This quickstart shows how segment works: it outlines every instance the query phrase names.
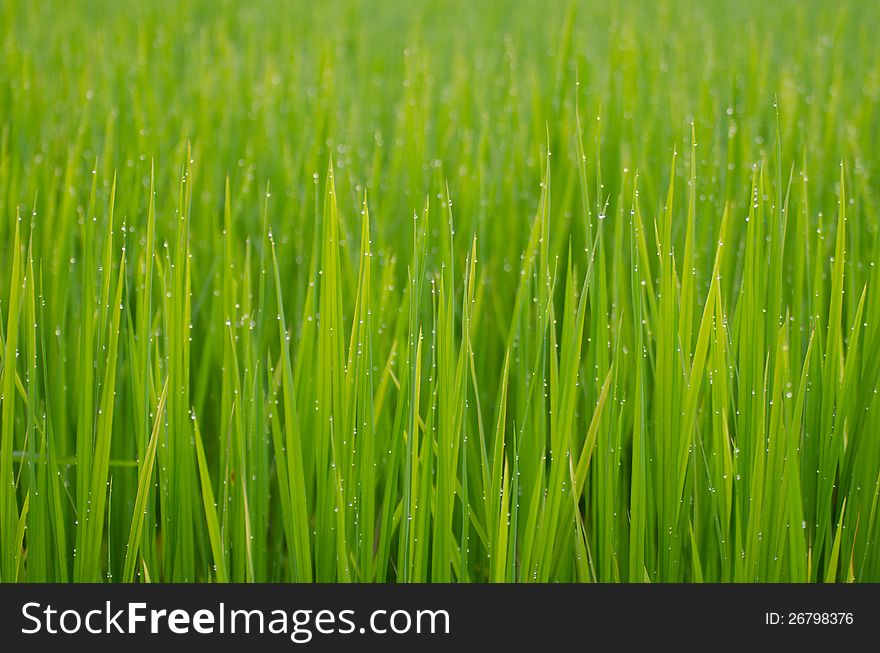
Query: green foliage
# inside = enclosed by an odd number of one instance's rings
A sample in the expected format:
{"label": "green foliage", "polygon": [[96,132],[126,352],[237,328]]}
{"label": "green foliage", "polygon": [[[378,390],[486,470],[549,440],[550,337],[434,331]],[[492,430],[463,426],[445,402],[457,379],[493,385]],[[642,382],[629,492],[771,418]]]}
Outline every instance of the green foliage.
{"label": "green foliage", "polygon": [[67,3],[8,0],[0,21],[0,581],[240,581],[479,582],[880,581],[880,403],[880,247],[877,179],[880,172],[880,58],[873,27],[880,19],[877,3],[841,2],[486,2],[154,0],[133,5],[100,0]]}

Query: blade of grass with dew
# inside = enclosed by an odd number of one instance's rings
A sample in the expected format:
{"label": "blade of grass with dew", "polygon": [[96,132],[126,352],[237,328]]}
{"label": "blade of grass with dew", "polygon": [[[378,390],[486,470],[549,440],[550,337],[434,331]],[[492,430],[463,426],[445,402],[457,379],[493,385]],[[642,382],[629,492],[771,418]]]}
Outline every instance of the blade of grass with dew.
{"label": "blade of grass with dew", "polygon": [[163,419],[168,390],[168,384],[167,379],[163,386],[156,409],[152,432],[142,459],[141,468],[138,475],[138,485],[132,518],[130,532],[126,548],[123,576],[123,582],[133,582],[139,556],[139,549],[143,536],[143,531],[147,510],[147,506],[152,480],[157,448]]}

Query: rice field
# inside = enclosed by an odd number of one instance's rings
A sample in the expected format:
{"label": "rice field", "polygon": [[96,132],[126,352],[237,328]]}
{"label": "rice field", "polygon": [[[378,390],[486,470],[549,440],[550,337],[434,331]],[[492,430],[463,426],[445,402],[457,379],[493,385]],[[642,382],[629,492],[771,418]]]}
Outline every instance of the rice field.
{"label": "rice field", "polygon": [[150,0],[145,2],[4,0],[0,28],[0,582],[839,582],[880,581],[880,399],[880,193],[880,3],[860,1],[413,1]]}

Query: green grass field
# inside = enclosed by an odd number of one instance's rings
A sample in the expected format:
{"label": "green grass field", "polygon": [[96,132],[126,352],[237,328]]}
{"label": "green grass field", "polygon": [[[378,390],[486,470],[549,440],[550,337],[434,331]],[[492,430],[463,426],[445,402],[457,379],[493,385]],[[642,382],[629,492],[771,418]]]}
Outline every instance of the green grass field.
{"label": "green grass field", "polygon": [[0,581],[258,581],[525,582],[880,581],[880,398],[880,193],[880,4],[861,0],[818,1],[498,2],[152,0],[144,3],[5,0],[0,24]]}

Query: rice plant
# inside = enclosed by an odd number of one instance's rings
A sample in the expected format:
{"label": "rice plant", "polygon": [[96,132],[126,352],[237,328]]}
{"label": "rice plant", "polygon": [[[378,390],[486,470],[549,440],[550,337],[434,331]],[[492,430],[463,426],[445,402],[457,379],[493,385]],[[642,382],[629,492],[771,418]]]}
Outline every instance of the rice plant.
{"label": "rice plant", "polygon": [[829,582],[880,581],[877,507],[880,490],[880,311],[878,178],[880,162],[880,4],[861,1],[465,1],[151,0],[147,2],[5,0],[0,24],[0,581],[246,582]]}

